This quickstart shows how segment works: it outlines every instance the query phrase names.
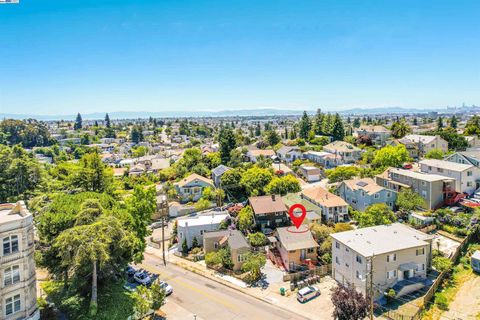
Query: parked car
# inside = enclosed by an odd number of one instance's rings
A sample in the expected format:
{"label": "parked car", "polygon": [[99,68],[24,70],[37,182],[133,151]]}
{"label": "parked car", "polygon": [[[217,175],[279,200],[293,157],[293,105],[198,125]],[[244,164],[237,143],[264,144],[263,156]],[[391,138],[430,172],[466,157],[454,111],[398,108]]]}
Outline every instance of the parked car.
{"label": "parked car", "polygon": [[310,300],[311,299],[320,295],[320,290],[317,288],[313,286],[307,286],[307,287],[300,289],[297,294],[297,300],[302,303],[303,303]]}
{"label": "parked car", "polygon": [[173,293],[173,288],[167,283],[163,281],[160,281],[160,287],[164,289],[167,296]]}
{"label": "parked car", "polygon": [[403,169],[412,169],[413,167],[414,166],[410,163],[407,163],[403,165]]}
{"label": "parked car", "polygon": [[126,269],[125,272],[128,277],[133,277],[136,272],[137,274],[137,270],[133,267],[129,265]]}
{"label": "parked car", "polygon": [[135,272],[134,278],[138,283],[143,285],[147,285],[151,283],[151,279],[148,273],[144,271],[140,271],[136,273]]}

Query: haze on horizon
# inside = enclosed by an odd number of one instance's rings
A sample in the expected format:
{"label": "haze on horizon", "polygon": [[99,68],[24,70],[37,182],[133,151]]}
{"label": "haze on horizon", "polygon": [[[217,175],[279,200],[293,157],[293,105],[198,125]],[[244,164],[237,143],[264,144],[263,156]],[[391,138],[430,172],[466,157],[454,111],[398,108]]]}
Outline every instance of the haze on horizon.
{"label": "haze on horizon", "polygon": [[0,5],[0,113],[63,115],[81,113],[131,111],[163,112],[168,111],[219,111],[231,109],[275,108],[280,109],[310,109],[321,107],[327,111],[342,110],[355,107],[389,107],[393,106],[423,108],[480,103],[480,63],[478,58],[480,26],[480,2],[473,0],[451,2],[442,0],[407,1],[301,1],[271,0],[248,2],[235,0],[189,1],[120,0],[92,1],[31,1],[21,0],[20,4]]}

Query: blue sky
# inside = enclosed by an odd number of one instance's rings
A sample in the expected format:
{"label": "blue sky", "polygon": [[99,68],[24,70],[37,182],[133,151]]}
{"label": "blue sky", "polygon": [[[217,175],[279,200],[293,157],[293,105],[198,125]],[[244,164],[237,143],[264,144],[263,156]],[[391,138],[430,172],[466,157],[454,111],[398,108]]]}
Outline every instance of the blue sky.
{"label": "blue sky", "polygon": [[60,114],[123,111],[221,110],[264,107],[338,110],[353,107],[403,106],[408,107],[426,107],[467,104],[480,104],[480,1],[407,0],[385,1],[354,0],[350,1],[296,0],[249,1],[225,0],[141,0],[136,1],[110,0],[83,1],[20,0],[20,5],[0,5],[0,113]]}

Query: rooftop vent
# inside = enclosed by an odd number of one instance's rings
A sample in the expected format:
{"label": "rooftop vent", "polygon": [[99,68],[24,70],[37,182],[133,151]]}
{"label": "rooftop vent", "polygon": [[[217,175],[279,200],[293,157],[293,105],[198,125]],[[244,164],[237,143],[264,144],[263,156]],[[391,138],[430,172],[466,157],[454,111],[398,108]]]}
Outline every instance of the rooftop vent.
{"label": "rooftop vent", "polygon": [[360,181],[355,184],[361,187],[364,187],[368,185],[369,184],[364,181]]}

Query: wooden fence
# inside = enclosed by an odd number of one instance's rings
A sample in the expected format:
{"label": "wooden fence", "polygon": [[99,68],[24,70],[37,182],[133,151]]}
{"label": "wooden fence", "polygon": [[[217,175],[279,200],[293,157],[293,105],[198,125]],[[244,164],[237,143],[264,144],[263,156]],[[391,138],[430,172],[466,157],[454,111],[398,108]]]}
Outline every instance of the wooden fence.
{"label": "wooden fence", "polygon": [[322,277],[327,275],[330,274],[332,269],[331,264],[327,264],[329,265],[324,265],[316,267],[313,269],[311,269],[294,273],[288,273],[284,274],[283,279],[283,281],[300,281],[306,278],[313,276],[318,276]]}

